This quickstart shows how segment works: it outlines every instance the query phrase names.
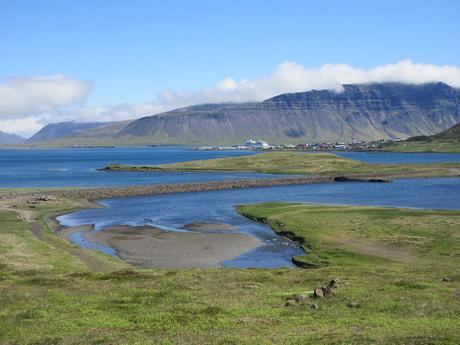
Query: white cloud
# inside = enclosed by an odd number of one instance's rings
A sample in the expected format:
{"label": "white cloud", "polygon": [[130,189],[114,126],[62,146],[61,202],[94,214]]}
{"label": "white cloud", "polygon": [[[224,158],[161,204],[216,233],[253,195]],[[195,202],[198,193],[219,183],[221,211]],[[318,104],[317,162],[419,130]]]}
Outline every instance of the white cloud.
{"label": "white cloud", "polygon": [[0,84],[0,119],[21,118],[25,121],[0,122],[0,130],[19,128],[16,133],[30,122],[31,133],[40,124],[63,121],[75,120],[80,122],[89,121],[112,121],[136,118],[144,115],[153,114],[179,107],[195,104],[218,102],[236,102],[259,101],[287,92],[298,92],[316,89],[327,89],[341,91],[341,84],[354,83],[385,82],[401,82],[413,84],[442,81],[454,87],[460,87],[460,67],[414,63],[408,59],[397,63],[384,65],[368,69],[359,69],[346,64],[327,64],[317,68],[308,68],[294,62],[283,62],[269,75],[256,79],[246,78],[238,81],[230,77],[225,78],[213,87],[204,90],[184,92],[166,91],[158,95],[158,100],[136,104],[103,105],[87,107],[81,104],[91,89],[91,84],[60,75],[56,76],[33,78],[11,78]]}
{"label": "white cloud", "polygon": [[43,127],[43,123],[40,122],[38,118],[32,117],[25,117],[27,118],[11,119],[2,119],[0,127],[0,130],[9,133],[13,133],[24,136],[24,137],[28,137],[39,130],[39,129]]}
{"label": "white cloud", "polygon": [[36,114],[51,113],[55,112],[64,107],[73,106],[82,102],[91,91],[91,86],[90,82],[77,80],[61,75],[43,77],[20,77],[10,78],[0,83],[0,115],[4,118],[21,118]]}
{"label": "white cloud", "polygon": [[417,84],[441,81],[455,87],[460,87],[460,67],[452,66],[440,66],[414,63],[408,59],[394,64],[389,64],[368,69],[360,69],[344,64],[327,64],[317,68],[307,68],[294,62],[282,62],[271,75],[258,79],[244,79],[238,82],[231,78],[227,78],[218,83],[214,88],[195,92],[166,92],[160,95],[160,102],[166,105],[185,105],[212,102],[231,102],[260,101],[282,93],[307,91],[314,89],[326,89],[340,91],[342,84],[355,83],[384,82],[400,82],[412,84]]}
{"label": "white cloud", "polygon": [[156,102],[143,102],[145,103],[131,104],[127,103],[115,105],[85,106],[76,108],[70,111],[63,112],[59,117],[61,122],[62,121],[78,120],[80,122],[100,122],[116,121],[136,118],[143,115],[154,114],[164,111],[166,108],[162,105]]}

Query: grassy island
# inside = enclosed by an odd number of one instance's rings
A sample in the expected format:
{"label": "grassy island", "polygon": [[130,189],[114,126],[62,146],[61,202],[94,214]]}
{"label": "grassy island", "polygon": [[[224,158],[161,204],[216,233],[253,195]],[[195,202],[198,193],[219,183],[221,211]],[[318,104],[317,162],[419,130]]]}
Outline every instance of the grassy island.
{"label": "grassy island", "polygon": [[368,174],[386,174],[403,177],[409,177],[418,176],[423,177],[446,176],[460,176],[460,163],[412,164],[370,164],[327,153],[310,154],[294,152],[269,152],[248,156],[202,160],[198,160],[186,162],[153,166],[109,165],[101,170],[108,171],[142,171],[146,172],[165,171],[249,171],[262,173],[283,174],[337,175]]}

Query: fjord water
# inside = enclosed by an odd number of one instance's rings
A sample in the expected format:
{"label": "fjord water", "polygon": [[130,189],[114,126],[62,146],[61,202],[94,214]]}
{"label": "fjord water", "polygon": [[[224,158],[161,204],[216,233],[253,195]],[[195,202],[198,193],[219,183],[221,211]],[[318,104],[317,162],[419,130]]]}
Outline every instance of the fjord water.
{"label": "fjord water", "polygon": [[[181,226],[193,222],[227,223],[237,227],[239,232],[246,233],[264,240],[266,244],[235,259],[224,262],[222,266],[235,267],[273,267],[292,266],[291,257],[303,253],[298,247],[276,235],[265,225],[255,223],[237,214],[234,209],[234,205],[274,201],[353,205],[371,205],[439,209],[460,209],[460,179],[439,179],[415,179],[397,180],[391,183],[343,183],[300,185],[190,193],[179,193],[166,195],[119,198],[99,201],[106,208],[89,209],[62,216],[57,219],[65,226],[76,226],[94,223],[96,231],[114,225],[150,225],[173,231],[184,231]],[[83,246],[87,246],[87,242],[81,242],[81,238],[75,236],[74,241]]]}
{"label": "fjord water", "polygon": [[112,163],[140,165],[155,165],[203,159],[219,158],[254,154],[254,151],[202,151],[178,147],[139,147],[137,148],[83,148],[51,149],[0,149],[0,188],[53,187],[76,187],[121,186],[168,183],[188,182],[262,177],[262,174],[250,173],[185,173],[164,172],[157,173],[125,172],[107,173],[96,170]]}
{"label": "fjord water", "polygon": [[[214,173],[208,172],[198,173],[194,172],[190,173],[160,172],[151,173],[133,172],[126,172],[108,173],[95,170],[112,163],[125,164],[154,165],[204,159],[219,158],[257,154],[253,151],[200,151],[185,147],[137,147],[133,148],[79,148],[37,149],[0,149],[0,188],[53,187],[77,187],[120,186],[167,183],[189,182],[243,178],[277,177],[278,175],[227,172],[223,173]],[[389,153],[346,152],[338,154],[347,158],[355,159],[370,163],[427,163],[460,162],[460,154],[423,153],[419,154]]]}

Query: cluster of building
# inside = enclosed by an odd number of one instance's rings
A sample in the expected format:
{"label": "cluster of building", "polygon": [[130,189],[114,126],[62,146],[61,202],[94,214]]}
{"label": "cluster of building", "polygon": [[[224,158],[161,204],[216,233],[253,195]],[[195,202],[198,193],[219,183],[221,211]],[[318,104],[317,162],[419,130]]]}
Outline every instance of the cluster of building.
{"label": "cluster of building", "polygon": [[249,139],[248,141],[247,141],[243,144],[238,144],[230,146],[203,146],[198,148],[198,150],[266,150],[275,149],[275,146],[269,145],[266,141]]}
{"label": "cluster of building", "polygon": [[250,139],[243,144],[239,144],[228,146],[203,146],[198,148],[198,150],[294,150],[331,151],[345,151],[349,150],[360,151],[381,149],[385,145],[391,143],[391,140],[381,140],[369,142],[361,141],[353,141],[349,143],[338,142],[312,143],[313,144],[303,143],[295,145],[289,144],[273,145],[269,145],[266,141]]}

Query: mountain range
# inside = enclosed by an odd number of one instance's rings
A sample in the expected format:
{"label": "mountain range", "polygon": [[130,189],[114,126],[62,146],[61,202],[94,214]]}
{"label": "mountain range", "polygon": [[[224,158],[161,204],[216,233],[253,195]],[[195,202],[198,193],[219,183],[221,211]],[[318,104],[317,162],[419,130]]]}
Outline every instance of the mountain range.
{"label": "mountain range", "polygon": [[130,144],[221,144],[240,143],[250,138],[260,138],[272,143],[341,141],[387,139],[403,139],[414,136],[431,135],[441,132],[460,122],[460,90],[443,83],[431,83],[418,85],[394,83],[374,83],[370,84],[351,84],[343,85],[343,90],[339,92],[328,90],[314,90],[306,92],[283,94],[261,102],[205,104],[186,107],[130,121],[103,123],[81,123],[69,122],[47,125],[27,141],[29,144],[44,143],[60,145],[77,144],[113,144],[117,145]]}
{"label": "mountain range", "polygon": [[26,139],[21,136],[15,134],[7,133],[0,131],[0,145],[7,144],[5,145],[14,144],[18,144],[23,143]]}

